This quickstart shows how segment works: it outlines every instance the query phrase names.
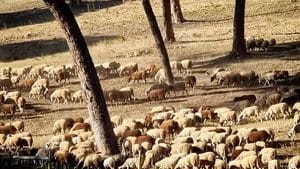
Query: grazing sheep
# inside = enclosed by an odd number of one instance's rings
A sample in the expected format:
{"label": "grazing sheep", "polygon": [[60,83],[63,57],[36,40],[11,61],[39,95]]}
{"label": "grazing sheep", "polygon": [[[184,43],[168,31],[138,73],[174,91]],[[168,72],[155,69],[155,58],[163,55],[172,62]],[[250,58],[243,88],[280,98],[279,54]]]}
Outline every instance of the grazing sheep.
{"label": "grazing sheep", "polygon": [[136,100],[136,98],[134,94],[134,91],[132,87],[124,87],[118,90],[122,93],[121,94],[125,100],[130,102]]}
{"label": "grazing sheep", "polygon": [[281,98],[282,94],[278,93],[274,93],[270,95],[269,95],[266,100],[266,104],[267,106],[271,106],[271,105],[279,103]]}
{"label": "grazing sheep", "polygon": [[89,154],[85,157],[83,167],[81,168],[88,168],[93,167],[98,168],[99,166],[99,164],[102,160],[102,158],[100,154],[92,153],[93,154]]}
{"label": "grazing sheep", "polygon": [[138,164],[139,158],[130,158],[126,159],[126,160],[122,165],[117,168],[119,169],[126,169],[124,168],[129,169],[138,169]]}
{"label": "grazing sheep", "polygon": [[238,160],[230,161],[228,165],[229,165],[229,169],[233,169],[234,167],[239,168],[245,169],[252,168],[250,169],[258,168],[257,164],[257,160],[258,160],[256,155],[251,155],[249,156],[248,156],[240,160]]}
{"label": "grazing sheep", "polygon": [[14,120],[15,116],[15,114],[17,106],[16,104],[3,104],[1,105],[0,106],[0,112],[4,114],[5,116],[5,118],[7,118],[7,114],[10,114]]}
{"label": "grazing sheep", "polygon": [[138,64],[136,63],[127,63],[129,64],[122,65],[118,68],[118,72],[120,77],[121,77],[125,74],[130,75],[134,72],[137,72],[138,70]]}
{"label": "grazing sheep", "polygon": [[71,100],[71,93],[69,89],[64,88],[62,89],[56,89],[50,96],[50,101],[56,103],[56,100],[59,104],[60,103],[60,99],[63,99],[64,100],[63,104],[68,104],[68,101]]}
{"label": "grazing sheep", "polygon": [[296,124],[288,131],[288,137],[293,139],[291,140],[294,140],[296,134],[299,133],[300,133],[300,123]]}
{"label": "grazing sheep", "polygon": [[295,155],[297,156],[293,156],[289,161],[288,165],[289,169],[299,169],[300,165],[300,155]]}
{"label": "grazing sheep", "polygon": [[230,135],[226,138],[225,143],[228,147],[231,151],[234,147],[235,147],[239,145],[240,140],[238,135]]}
{"label": "grazing sheep", "polygon": [[192,145],[193,144],[187,143],[183,143],[179,144],[173,144],[171,147],[171,151],[170,153],[171,155],[183,153],[188,154],[190,152]]}
{"label": "grazing sheep", "polygon": [[226,164],[223,160],[219,159],[216,159],[214,166],[214,169],[226,169]]}
{"label": "grazing sheep", "polygon": [[279,116],[281,113],[284,117],[285,120],[287,116],[290,116],[290,113],[288,105],[285,103],[279,103],[277,104],[271,105],[265,114],[265,116],[266,120],[271,119],[271,120],[279,118]]}
{"label": "grazing sheep", "polygon": [[60,119],[55,121],[53,126],[53,130],[52,130],[54,135],[58,133],[59,132],[62,134],[64,134],[66,130],[67,126],[66,125],[66,119]]}
{"label": "grazing sheep", "polygon": [[276,149],[272,148],[264,148],[258,153],[258,157],[259,157],[261,162],[263,165],[267,165],[269,161],[276,159],[277,153]]}
{"label": "grazing sheep", "polygon": [[228,149],[227,145],[223,143],[219,144],[217,144],[216,149],[216,153],[225,161],[227,161]]}
{"label": "grazing sheep", "polygon": [[168,91],[166,88],[162,88],[164,89],[158,89],[152,90],[150,91],[147,99],[150,101],[157,101],[157,100],[161,102],[161,101],[166,99],[165,96]]}
{"label": "grazing sheep", "polygon": [[185,82],[174,82],[176,83],[169,84],[168,87],[168,91],[173,91],[173,92],[176,97],[176,92],[178,91],[182,91],[182,95],[184,95],[185,92],[188,97],[188,90],[187,92]]}
{"label": "grazing sheep", "polygon": [[75,92],[74,92],[71,97],[71,100],[75,103],[77,103],[78,100],[80,103],[83,103],[85,96],[83,90],[79,90]]}
{"label": "grazing sheep", "polygon": [[287,104],[291,106],[295,104],[296,102],[300,100],[299,94],[295,92],[288,92],[284,93],[281,97],[280,101],[282,104],[282,102]]}
{"label": "grazing sheep", "polygon": [[247,85],[251,85],[255,84],[255,83],[258,79],[258,75],[256,75],[256,73],[252,70],[245,70],[240,72],[241,77],[241,81],[242,83]]}
{"label": "grazing sheep", "polygon": [[266,86],[271,86],[275,85],[277,77],[277,73],[273,72],[267,72],[262,75],[261,76],[259,80],[260,84],[262,84]]}
{"label": "grazing sheep", "polygon": [[148,134],[146,135],[152,136],[150,137],[157,139],[155,138],[160,138],[165,139],[166,135],[166,131],[163,129],[151,129],[146,132]]}
{"label": "grazing sheep", "polygon": [[179,160],[176,165],[174,169],[182,168],[186,167],[191,168],[191,167],[193,168],[197,167],[199,163],[199,159],[198,154],[194,153],[191,153],[186,156],[180,159]]}
{"label": "grazing sheep", "polygon": [[196,84],[196,77],[194,76],[187,76],[184,78],[185,84],[185,86],[188,86],[192,88],[193,90],[195,88]]}
{"label": "grazing sheep", "polygon": [[167,120],[163,121],[161,125],[159,126],[160,128],[165,130],[167,135],[169,136],[169,139],[173,138],[174,135],[178,133],[180,128],[179,127],[178,122],[174,121],[176,120],[171,119],[169,120]]}
{"label": "grazing sheep", "polygon": [[205,123],[208,118],[210,121],[211,121],[217,117],[217,113],[214,112],[214,110],[203,110],[199,112],[201,120]]}
{"label": "grazing sheep", "polygon": [[122,156],[121,154],[117,154],[117,155],[110,156],[106,158],[103,162],[103,167],[106,169],[115,169],[117,164],[121,161],[122,157]]}
{"label": "grazing sheep", "polygon": [[259,130],[261,131],[254,131],[249,134],[247,142],[248,141],[250,143],[254,143],[258,141],[267,141],[267,139],[270,139],[270,135],[265,131],[263,130]]}
{"label": "grazing sheep", "polygon": [[169,157],[167,157],[163,159],[162,160],[155,163],[155,167],[159,168],[160,169],[174,169],[179,159],[180,159],[186,156],[187,155],[183,153],[181,154],[176,154],[172,155]]}
{"label": "grazing sheep", "polygon": [[243,110],[237,118],[237,122],[239,122],[237,123],[242,122],[240,121],[251,116],[254,116],[258,117],[260,113],[260,108],[257,106],[250,106],[252,107],[248,107]]}
{"label": "grazing sheep", "polygon": [[234,111],[229,111],[219,114],[219,122],[221,125],[225,125],[226,124],[230,121],[234,124],[236,120],[236,112]]}

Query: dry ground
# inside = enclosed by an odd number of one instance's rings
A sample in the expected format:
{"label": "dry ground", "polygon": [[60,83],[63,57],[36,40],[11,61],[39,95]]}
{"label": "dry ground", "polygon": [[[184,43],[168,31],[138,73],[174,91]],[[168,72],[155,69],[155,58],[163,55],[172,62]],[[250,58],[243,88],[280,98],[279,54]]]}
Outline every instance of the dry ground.
{"label": "dry ground", "polygon": [[[215,67],[220,66],[233,70],[252,69],[259,73],[269,70],[280,69],[288,70],[293,74],[300,71],[300,21],[300,3],[291,3],[286,0],[247,0],[246,9],[246,19],[245,32],[247,37],[262,37],[266,39],[275,38],[278,43],[288,43],[296,48],[282,52],[252,53],[249,58],[237,61],[222,59],[231,49],[233,1],[214,1],[206,0],[200,1],[186,0],[181,2],[185,18],[190,21],[179,25],[173,25],[177,42],[173,44],[167,44],[170,60],[180,60],[186,58],[192,59],[195,63],[193,73],[197,78],[198,82],[195,91],[189,91],[189,97],[180,97],[163,102],[164,105],[173,105],[177,109],[188,106],[200,105],[207,103],[213,106],[233,106],[232,98],[242,94],[253,94],[260,95],[274,90],[270,88],[253,87],[249,88],[221,88],[209,82],[209,78],[203,72]],[[24,65],[38,65],[44,63],[55,65],[72,63],[72,59],[66,45],[62,31],[46,9],[42,1],[32,0],[2,0],[0,9],[0,66],[20,67]],[[84,9],[74,9],[78,23],[89,45],[89,49],[95,63],[101,63],[113,60],[123,63],[136,62],[143,68],[151,64],[161,65],[140,1],[133,1],[122,4],[108,4],[93,12],[88,12]],[[59,118],[80,116],[87,117],[87,112],[85,104],[71,104],[67,105],[51,104],[49,100],[29,100],[30,108],[28,118],[20,117],[26,121],[26,130],[36,133],[35,146],[42,146],[50,135],[53,122]],[[144,114],[159,103],[152,103],[142,102],[137,104],[118,106],[109,106],[110,115],[119,114],[132,118],[142,118]],[[106,89],[114,87],[132,86],[135,90],[136,96],[141,99],[145,97],[143,93],[146,88],[150,86],[153,81],[147,84],[127,84],[126,79],[115,78],[101,81],[101,85]],[[238,126],[271,126],[275,128],[277,135],[276,139],[287,139],[286,134],[292,123],[292,119],[284,121],[280,120],[275,122],[251,123]],[[161,26],[162,21],[161,12],[161,3],[157,1],[152,1],[154,10]],[[280,154],[296,154],[300,147],[292,146],[280,150]],[[78,80],[72,78],[72,83],[64,85],[74,91],[80,88]],[[146,50],[149,52],[141,56],[127,58],[127,53]],[[52,88],[61,87],[52,82]],[[175,74],[178,79],[182,75]]]}

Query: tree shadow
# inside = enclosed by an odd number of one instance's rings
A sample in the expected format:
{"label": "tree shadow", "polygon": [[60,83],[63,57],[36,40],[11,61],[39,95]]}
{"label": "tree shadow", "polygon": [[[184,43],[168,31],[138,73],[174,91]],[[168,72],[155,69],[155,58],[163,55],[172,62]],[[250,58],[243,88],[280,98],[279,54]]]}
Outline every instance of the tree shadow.
{"label": "tree shadow", "polygon": [[[50,55],[67,51],[69,50],[68,46],[66,42],[66,39],[62,38],[56,39],[55,37],[54,39],[44,40],[35,40],[22,42],[7,44],[0,45],[0,46],[2,53],[0,57],[0,61],[5,62],[6,62],[23,59],[38,57],[46,55]],[[102,41],[119,39],[121,37],[113,35],[111,36],[86,36],[85,39],[88,45],[91,45],[98,42]]]}
{"label": "tree shadow", "polygon": [[[45,8],[35,8],[22,11],[13,12],[5,13],[0,13],[0,29],[3,28],[12,28],[20,26],[28,25],[37,24],[48,22],[54,20],[54,18],[50,12],[49,9],[44,7]],[[88,6],[94,2],[95,10],[99,10],[110,7],[119,5],[123,2],[122,1],[110,0],[107,1],[87,2],[83,2],[80,6],[72,7],[71,8],[72,11],[75,16],[78,16],[82,14],[82,13],[89,12],[87,6]]]}

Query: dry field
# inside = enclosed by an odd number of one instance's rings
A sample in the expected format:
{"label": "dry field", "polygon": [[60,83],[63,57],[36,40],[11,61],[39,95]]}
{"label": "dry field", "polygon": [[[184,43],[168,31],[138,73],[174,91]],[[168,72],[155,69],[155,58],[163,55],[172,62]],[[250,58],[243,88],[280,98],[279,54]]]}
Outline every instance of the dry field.
{"label": "dry field", "polygon": [[[181,0],[183,12],[188,22],[178,25],[173,25],[177,42],[173,44],[167,44],[170,60],[178,60],[189,58],[194,61],[193,73],[197,78],[197,88],[193,91],[189,91],[190,96],[173,98],[162,103],[164,105],[172,105],[177,109],[189,106],[201,105],[205,103],[215,106],[233,106],[233,97],[243,94],[255,94],[259,96],[273,90],[272,88],[257,87],[231,88],[222,88],[210,82],[204,71],[220,66],[233,70],[252,69],[259,73],[269,70],[280,69],[288,70],[292,74],[300,71],[300,2],[292,3],[286,0],[247,0],[245,33],[247,37],[262,37],[266,39],[275,38],[279,44],[295,47],[293,49],[279,52],[270,52],[252,53],[247,59],[231,61],[223,58],[231,49],[233,1],[189,0]],[[88,13],[85,8],[75,9],[76,18],[89,46],[94,63],[101,63],[114,60],[122,64],[130,62],[137,62],[142,69],[151,64],[160,65],[160,60],[145,16],[140,1],[130,1],[123,4],[117,3],[109,3],[105,1],[100,4],[101,9]],[[56,21],[54,21],[41,0],[2,0],[0,8],[0,67],[6,66],[19,67],[26,65],[38,65],[44,63],[55,65],[72,63],[72,58],[68,50],[63,34]],[[88,116],[85,104],[72,104],[67,105],[51,104],[49,100],[42,100],[38,101],[29,99],[28,117],[20,117],[26,121],[26,130],[35,134],[34,146],[40,147],[50,136],[53,122],[60,118],[69,117]],[[119,114],[132,118],[141,118],[154,106],[160,103],[139,102],[131,105],[109,106],[110,115]],[[107,80],[102,80],[101,85],[105,90],[112,87],[119,88],[125,86],[130,86],[134,88],[136,96],[141,100],[145,98],[144,90],[155,82],[153,81],[147,84],[127,83],[125,78],[115,78]],[[287,140],[287,131],[292,125],[292,119],[287,120],[279,120],[275,122],[251,123],[233,127],[258,126],[273,126],[277,134],[276,139]],[[162,14],[160,1],[151,1],[160,26],[162,23]],[[280,154],[284,155],[299,153],[299,145],[280,149]],[[63,85],[73,91],[80,88],[79,80],[74,78],[71,83]],[[148,50],[146,54],[135,57],[127,57],[127,53]],[[52,89],[61,87],[54,82],[50,83]],[[174,74],[179,80],[182,75]]]}

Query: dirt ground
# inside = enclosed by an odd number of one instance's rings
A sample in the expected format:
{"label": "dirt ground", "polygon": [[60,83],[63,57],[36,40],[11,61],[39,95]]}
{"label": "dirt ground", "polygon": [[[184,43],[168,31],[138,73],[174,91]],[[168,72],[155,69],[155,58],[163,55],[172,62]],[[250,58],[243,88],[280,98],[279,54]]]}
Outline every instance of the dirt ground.
{"label": "dirt ground", "polygon": [[[164,101],[162,105],[171,105],[178,109],[190,106],[198,106],[206,103],[215,107],[222,106],[233,106],[233,97],[245,94],[254,94],[258,96],[274,91],[271,87],[256,86],[252,87],[221,87],[209,81],[209,77],[205,75],[205,72],[219,66],[232,70],[245,70],[252,69],[259,74],[269,70],[288,70],[292,75],[300,71],[300,7],[300,2],[292,3],[286,0],[247,0],[246,8],[245,31],[246,37],[261,37],[266,39],[275,38],[278,44],[287,48],[285,50],[274,52],[253,52],[247,59],[233,60],[224,59],[231,49],[232,37],[232,27],[233,1],[186,0],[181,1],[184,15],[188,22],[181,24],[174,24],[174,28],[176,40],[175,44],[166,44],[170,60],[180,60],[188,58],[193,60],[193,73],[197,78],[197,85],[194,91],[190,90],[188,96],[174,98]],[[88,13],[85,8],[72,9],[89,46],[94,63],[103,63],[107,61],[117,61],[122,64],[132,62],[137,62],[142,70],[151,64],[160,65],[160,60],[140,1],[130,1],[123,4],[116,2],[112,3],[104,2],[99,3],[101,8]],[[19,67],[26,65],[37,65],[45,63],[52,65],[59,65],[73,62],[62,32],[57,23],[49,13],[41,0],[29,0],[25,1],[17,0],[2,0],[0,8],[0,67],[6,66]],[[29,107],[25,115],[18,117],[25,120],[26,130],[35,134],[34,145],[38,147],[43,146],[45,142],[52,134],[51,129],[55,120],[66,117],[88,117],[86,104],[53,104],[48,100],[33,100],[29,99]],[[121,114],[129,118],[142,118],[154,106],[160,103],[151,103],[140,101],[132,105],[108,106],[111,115]],[[101,84],[104,89],[115,88],[130,86],[134,88],[136,97],[140,100],[145,99],[144,90],[155,82],[151,79],[148,84],[140,83],[127,83],[126,78],[113,78],[105,80],[101,80]],[[287,132],[292,125],[292,119],[275,121],[253,122],[233,127],[271,126],[276,130],[276,140],[287,140]],[[281,148],[279,153],[283,155],[299,154],[299,145]],[[160,26],[162,24],[162,13],[160,1],[151,1]],[[62,85],[73,91],[80,89],[78,78],[73,78],[70,83]],[[51,90],[63,86],[51,81]],[[132,52],[145,52],[139,56],[129,57]],[[183,75],[175,74],[176,79],[180,79]],[[23,95],[27,97],[28,93],[24,91]]]}

